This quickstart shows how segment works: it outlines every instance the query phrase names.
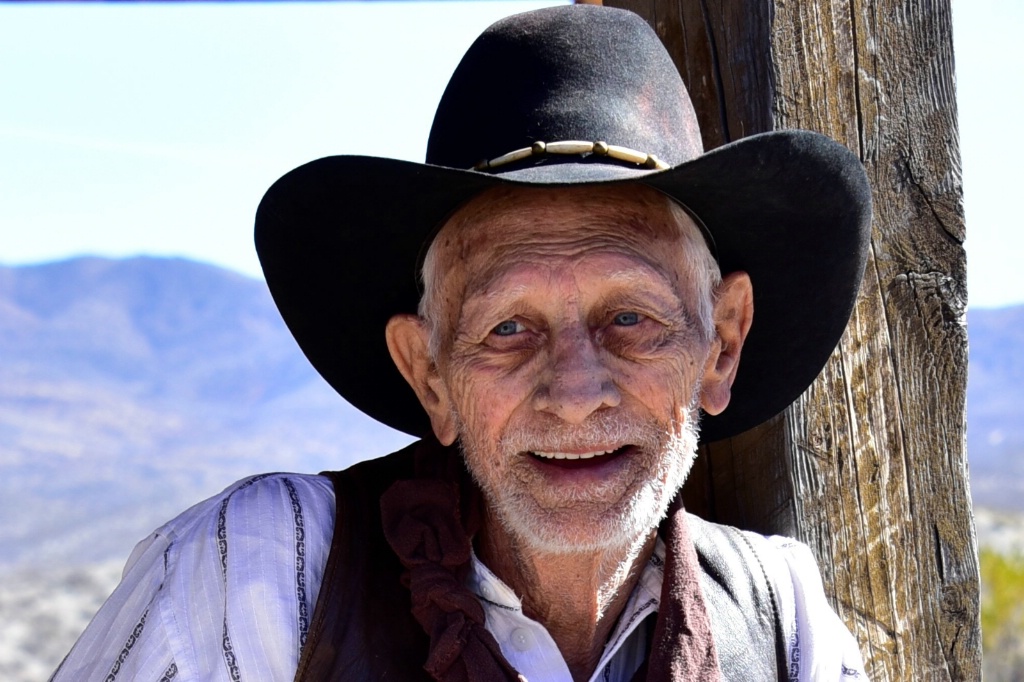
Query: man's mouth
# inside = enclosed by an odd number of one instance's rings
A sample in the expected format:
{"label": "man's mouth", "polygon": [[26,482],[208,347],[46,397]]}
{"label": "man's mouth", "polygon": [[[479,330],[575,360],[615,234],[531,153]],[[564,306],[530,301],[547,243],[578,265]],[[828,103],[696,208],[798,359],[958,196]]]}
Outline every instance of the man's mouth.
{"label": "man's mouth", "polygon": [[625,445],[615,449],[607,449],[579,452],[545,451],[532,451],[528,453],[536,459],[545,463],[565,467],[571,467],[586,466],[605,462],[617,457],[633,446]]}

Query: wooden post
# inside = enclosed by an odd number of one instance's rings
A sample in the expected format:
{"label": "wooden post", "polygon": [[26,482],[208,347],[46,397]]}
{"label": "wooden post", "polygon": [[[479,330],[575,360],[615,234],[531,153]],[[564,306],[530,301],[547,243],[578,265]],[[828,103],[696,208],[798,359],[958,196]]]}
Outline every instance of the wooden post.
{"label": "wooden post", "polygon": [[761,131],[800,127],[823,132],[858,152],[872,180],[875,204],[872,251],[858,304],[845,338],[816,382],[794,406],[766,425],[706,449],[687,486],[687,504],[710,518],[757,530],[793,535],[810,545],[818,558],[829,598],[861,643],[871,680],[978,680],[981,668],[977,556],[966,469],[965,438],[966,363],[964,222],[954,87],[950,0],[764,0],[606,0],[605,4],[631,9],[650,21],[672,53],[695,101],[707,149]]}

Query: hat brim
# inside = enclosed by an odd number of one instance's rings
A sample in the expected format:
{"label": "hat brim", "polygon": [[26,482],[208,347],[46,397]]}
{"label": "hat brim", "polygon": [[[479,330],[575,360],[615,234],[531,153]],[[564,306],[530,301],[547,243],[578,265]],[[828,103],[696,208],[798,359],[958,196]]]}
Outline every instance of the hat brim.
{"label": "hat brim", "polygon": [[499,185],[522,184],[547,186],[633,182],[646,184],[678,200],[701,218],[714,238],[722,272],[748,271],[754,289],[754,320],[743,351],[729,406],[722,414],[702,419],[701,441],[709,442],[732,436],[765,421],[787,407],[810,385],[832,353],[848,322],[863,273],[870,234],[871,196],[863,166],[852,152],[827,137],[804,131],[779,131],[742,139],[665,171],[642,171],[599,163],[564,163],[538,166],[497,175],[374,157],[338,156],[319,159],[287,173],[268,190],[256,215],[256,246],[271,293],[289,329],[316,370],[351,404],[375,419],[411,435],[424,436],[431,427],[417,399],[391,361],[384,338],[385,323],[396,313],[415,313],[420,295],[417,269],[426,241],[454,210],[480,192]]}

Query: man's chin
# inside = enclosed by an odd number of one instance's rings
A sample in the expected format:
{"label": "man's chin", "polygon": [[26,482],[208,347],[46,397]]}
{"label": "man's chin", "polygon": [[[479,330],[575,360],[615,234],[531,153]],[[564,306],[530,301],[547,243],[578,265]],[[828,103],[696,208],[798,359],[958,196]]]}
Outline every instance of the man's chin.
{"label": "man's chin", "polygon": [[556,527],[546,524],[504,524],[507,532],[516,537],[520,544],[540,554],[557,555],[609,552],[617,552],[627,550],[649,535],[653,527],[641,533],[623,530],[609,533],[607,529],[584,528],[570,520]]}
{"label": "man's chin", "polygon": [[488,505],[507,533],[535,552],[546,554],[567,554],[626,551],[645,541],[663,520],[672,496],[664,499],[665,491],[648,491],[635,495],[627,503],[609,504],[575,501],[572,506],[553,509],[543,507],[533,500],[503,500]]}

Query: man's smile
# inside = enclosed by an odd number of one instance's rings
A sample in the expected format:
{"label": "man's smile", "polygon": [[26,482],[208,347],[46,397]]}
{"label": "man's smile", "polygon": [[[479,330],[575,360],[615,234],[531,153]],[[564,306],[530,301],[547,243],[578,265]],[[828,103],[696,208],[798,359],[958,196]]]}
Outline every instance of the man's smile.
{"label": "man's smile", "polygon": [[625,445],[614,449],[598,450],[579,452],[541,451],[529,451],[527,454],[544,469],[554,468],[563,469],[593,469],[604,468],[616,462],[626,453],[635,451],[635,445]]}
{"label": "man's smile", "polygon": [[549,452],[536,450],[531,452],[530,454],[546,459],[567,460],[582,460],[600,457],[610,454],[616,453],[628,446],[612,449],[573,453],[574,452],[563,452],[553,451]]}

